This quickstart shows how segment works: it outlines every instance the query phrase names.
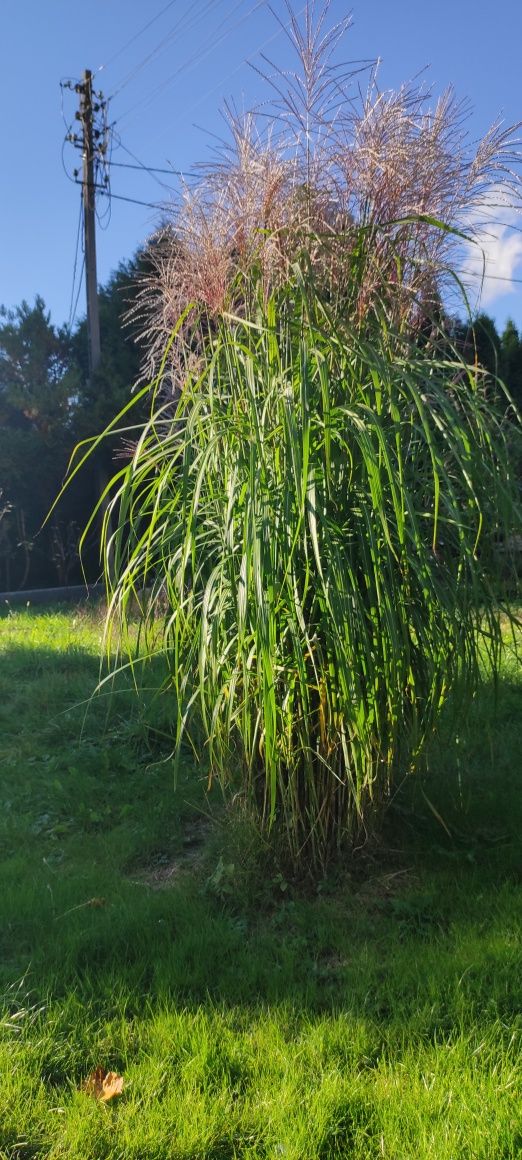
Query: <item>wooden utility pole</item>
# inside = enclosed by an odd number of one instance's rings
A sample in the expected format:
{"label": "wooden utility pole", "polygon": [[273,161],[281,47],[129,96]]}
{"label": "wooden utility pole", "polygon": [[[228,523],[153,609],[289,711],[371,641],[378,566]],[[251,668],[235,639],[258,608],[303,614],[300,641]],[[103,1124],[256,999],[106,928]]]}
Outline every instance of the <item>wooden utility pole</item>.
{"label": "wooden utility pole", "polygon": [[99,365],[101,356],[100,329],[97,282],[95,219],[95,192],[93,125],[93,108],[92,75],[90,70],[85,70],[82,84],[78,86],[80,94],[80,105],[79,118],[83,130],[82,151],[83,160],[82,175],[82,191],[84,222],[85,268],[88,342],[89,376],[93,374]]}

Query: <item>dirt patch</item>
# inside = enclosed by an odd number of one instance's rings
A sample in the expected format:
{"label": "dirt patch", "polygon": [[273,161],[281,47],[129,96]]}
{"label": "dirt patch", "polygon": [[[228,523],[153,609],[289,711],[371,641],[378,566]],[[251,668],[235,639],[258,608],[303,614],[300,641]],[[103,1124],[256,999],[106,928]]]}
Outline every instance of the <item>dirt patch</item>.
{"label": "dirt patch", "polygon": [[417,885],[418,879],[411,868],[407,868],[372,877],[363,882],[356,892],[356,897],[362,902],[368,905],[381,905],[385,902],[399,897],[411,890]]}
{"label": "dirt patch", "polygon": [[210,824],[207,818],[197,818],[184,825],[182,836],[182,847],[175,852],[162,850],[156,851],[147,862],[135,865],[128,875],[134,883],[156,890],[166,889],[174,885],[183,875],[192,872],[201,860],[210,830]]}

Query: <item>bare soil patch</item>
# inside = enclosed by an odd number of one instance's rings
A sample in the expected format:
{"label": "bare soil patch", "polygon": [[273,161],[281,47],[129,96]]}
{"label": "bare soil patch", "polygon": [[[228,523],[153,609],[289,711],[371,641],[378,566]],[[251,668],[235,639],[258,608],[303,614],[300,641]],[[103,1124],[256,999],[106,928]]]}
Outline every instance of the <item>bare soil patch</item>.
{"label": "bare soil patch", "polygon": [[182,838],[182,847],[174,852],[170,850],[159,850],[152,854],[147,862],[130,868],[129,876],[134,882],[154,890],[163,890],[175,885],[182,875],[194,870],[201,860],[210,830],[209,820],[205,817],[199,817],[190,821],[184,826]]}

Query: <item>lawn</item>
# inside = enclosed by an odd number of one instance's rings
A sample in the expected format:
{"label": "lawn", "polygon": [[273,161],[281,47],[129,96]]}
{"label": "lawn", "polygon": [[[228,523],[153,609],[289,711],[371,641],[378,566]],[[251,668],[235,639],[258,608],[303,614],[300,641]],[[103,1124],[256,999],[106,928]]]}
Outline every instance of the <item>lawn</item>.
{"label": "lawn", "polygon": [[[93,699],[99,668],[101,621],[96,612],[33,612],[29,609],[5,615],[0,622],[0,1157],[4,1160],[168,1160],[333,1160],[339,1158],[410,1160],[514,1160],[522,1155],[521,1078],[521,832],[522,677],[515,656],[506,661],[496,701],[489,679],[459,736],[449,726],[430,756],[429,769],[397,794],[379,845],[370,844],[316,886],[288,881],[255,842],[247,825],[232,825],[188,755],[176,789],[164,723],[170,706],[158,701],[145,714],[125,676]],[[81,1086],[97,1066],[117,1072],[124,1080],[123,1094],[104,1104]]]}

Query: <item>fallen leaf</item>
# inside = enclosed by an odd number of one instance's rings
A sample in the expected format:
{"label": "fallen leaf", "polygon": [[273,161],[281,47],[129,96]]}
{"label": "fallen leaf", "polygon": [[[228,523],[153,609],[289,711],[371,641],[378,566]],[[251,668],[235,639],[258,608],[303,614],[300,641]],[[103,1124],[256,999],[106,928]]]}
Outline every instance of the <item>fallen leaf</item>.
{"label": "fallen leaf", "polygon": [[82,1090],[88,1094],[106,1103],[122,1093],[123,1089],[123,1078],[112,1071],[107,1072],[103,1067],[97,1067],[88,1077],[82,1085]]}
{"label": "fallen leaf", "polygon": [[83,902],[72,907],[55,917],[55,921],[69,915],[70,914],[86,907],[93,908],[100,908],[106,906],[106,899],[101,897],[94,897]]}

